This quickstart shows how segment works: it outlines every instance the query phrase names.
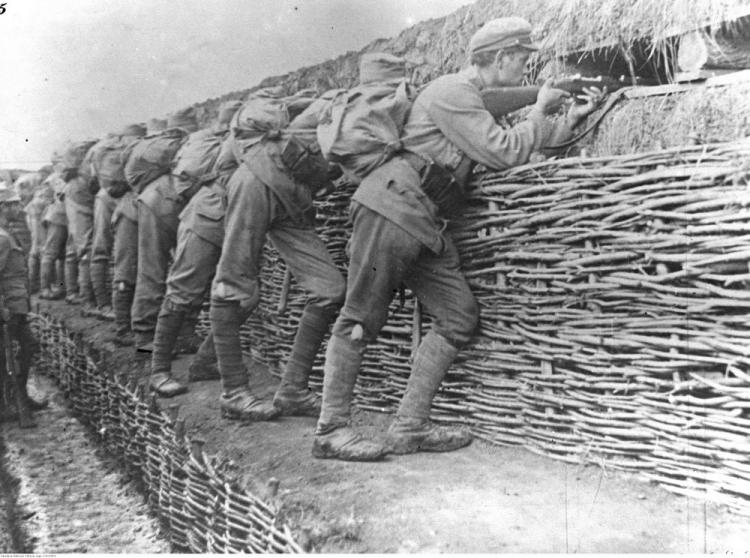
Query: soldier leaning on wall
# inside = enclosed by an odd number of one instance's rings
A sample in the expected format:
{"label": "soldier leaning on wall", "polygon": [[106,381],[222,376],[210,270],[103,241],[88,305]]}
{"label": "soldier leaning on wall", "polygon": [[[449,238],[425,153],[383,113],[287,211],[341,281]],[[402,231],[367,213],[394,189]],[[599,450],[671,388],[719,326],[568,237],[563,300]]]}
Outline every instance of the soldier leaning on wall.
{"label": "soldier leaning on wall", "polygon": [[[564,120],[556,123],[546,117],[569,94],[545,84],[526,120],[507,130],[499,126],[484,106],[479,92],[486,87],[521,84],[530,54],[539,48],[531,42],[529,22],[513,16],[487,22],[469,41],[470,67],[458,73],[433,80],[415,100],[402,135],[404,151],[367,175],[353,197],[351,216],[353,222],[346,299],[327,348],[324,375],[323,404],[313,443],[314,457],[350,460],[377,460],[389,451],[400,454],[422,451],[451,451],[469,444],[472,436],[462,428],[434,425],[429,419],[432,400],[460,348],[469,341],[478,323],[478,306],[460,269],[459,255],[445,227],[445,217],[456,213],[475,162],[497,170],[525,163],[533,152],[571,136],[573,129],[600,104],[602,93],[597,90],[587,90],[584,104],[571,105]],[[350,427],[350,408],[355,384],[366,345],[374,340],[386,321],[389,302],[401,283],[406,283],[433,318],[433,326],[418,346],[405,392],[384,445],[366,439]]]}
{"label": "soldier leaning on wall", "polygon": [[[113,217],[125,189],[111,182],[113,171],[110,158],[115,154],[105,154],[106,151],[124,149],[123,146],[133,142],[146,134],[145,125],[138,123],[128,125],[118,133],[110,135],[92,148],[95,152],[92,162],[92,172],[96,176],[100,186],[94,202],[93,236],[91,248],[90,267],[91,284],[96,305],[94,316],[107,320],[115,320],[109,279],[110,262],[114,263],[115,228],[113,224]],[[124,335],[129,331],[129,311],[126,317],[127,326]],[[104,157],[108,158],[106,169],[103,162]]]}
{"label": "soldier leaning on wall", "polygon": [[92,173],[90,163],[91,149],[97,140],[87,140],[69,144],[63,153],[63,178],[66,182],[64,202],[68,226],[68,236],[65,260],[65,271],[66,301],[70,304],[83,304],[87,310],[95,304],[90,277],[90,257],[93,229],[93,214],[95,197],[98,185]]}
{"label": "soldier leaning on wall", "polygon": [[[29,309],[29,295],[27,287],[27,255],[17,237],[13,232],[16,223],[23,223],[23,210],[20,197],[3,183],[0,183],[0,298],[5,306],[0,309],[7,318],[10,336],[18,343],[18,383],[22,396],[25,400],[27,409],[38,410],[48,406],[46,401],[39,402],[29,396],[26,386],[36,343],[27,320]],[[4,352],[0,350],[0,366],[6,365]]]}
{"label": "soldier leaning on wall", "polygon": [[[175,379],[171,373],[172,354],[177,346],[179,333],[186,327],[192,331],[210,285],[219,259],[224,232],[224,216],[226,205],[226,184],[238,165],[231,151],[227,137],[231,118],[241,105],[241,101],[228,101],[220,107],[216,125],[209,133],[223,140],[217,157],[210,174],[215,178],[201,186],[197,192],[185,192],[192,196],[179,217],[175,255],[166,282],[166,292],[159,314],[154,336],[149,386],[161,396],[167,397],[175,396],[187,390],[186,386]],[[188,380],[193,381],[219,378],[212,336],[210,332],[201,344],[188,370]]]}
{"label": "soldier leaning on wall", "polygon": [[[112,303],[116,332],[114,343],[120,346],[130,346],[135,343],[131,323],[132,319],[131,314],[137,277],[138,255],[138,233],[137,194],[125,181],[123,194],[119,196],[112,215],[113,249],[113,258],[114,262]],[[166,129],[167,123],[166,119],[152,118],[147,123],[144,136],[151,136]],[[121,156],[127,159],[127,152],[144,134],[141,126],[136,125],[126,137],[132,137],[132,141]],[[124,170],[122,180],[124,180]]]}
{"label": "soldier leaning on wall", "polygon": [[[132,308],[131,324],[135,339],[136,350],[142,353],[151,353],[153,348],[153,339],[160,309],[163,299],[170,255],[176,244],[179,215],[184,207],[175,190],[171,174],[165,173],[146,185],[137,197],[138,236],[137,277]],[[194,109],[190,107],[168,115],[166,133],[182,131],[185,137],[193,133],[198,133],[198,123]],[[197,343],[194,348],[186,352],[196,352]]]}
{"label": "soldier leaning on wall", "polygon": [[[345,283],[325,245],[315,231],[312,198],[320,186],[318,181],[327,179],[328,166],[323,158],[302,157],[299,168],[285,155],[295,150],[290,147],[298,140],[309,149],[316,140],[314,127],[299,131],[287,129],[290,103],[277,92],[267,90],[248,102],[235,118],[240,121],[251,103],[268,103],[268,110],[260,109],[259,117],[269,116],[266,130],[249,128],[245,146],[235,154],[242,162],[227,184],[227,207],[222,252],[211,290],[210,320],[222,384],[221,408],[224,417],[246,421],[269,420],[279,415],[318,416],[321,400],[308,389],[308,381],[314,358],[343,300]],[[261,301],[259,275],[266,238],[273,243],[298,283],[308,294],[289,357],[273,402],[256,397],[249,386],[240,343],[240,327]],[[269,128],[273,128],[273,138],[269,138]],[[310,172],[314,167],[322,173]],[[253,117],[246,120],[252,125]]]}

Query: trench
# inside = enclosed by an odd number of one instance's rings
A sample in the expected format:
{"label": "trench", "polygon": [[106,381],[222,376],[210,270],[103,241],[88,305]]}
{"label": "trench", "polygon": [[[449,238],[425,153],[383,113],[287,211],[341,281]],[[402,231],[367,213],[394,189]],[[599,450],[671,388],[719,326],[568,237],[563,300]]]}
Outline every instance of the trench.
{"label": "trench", "polygon": [[74,415],[87,427],[92,443],[117,461],[132,484],[140,488],[152,515],[157,518],[173,551],[203,553],[243,552],[248,553],[293,553],[302,551],[288,527],[281,521],[279,507],[272,499],[258,497],[240,480],[233,462],[219,456],[207,454],[203,449],[204,441],[186,436],[184,419],[180,418],[173,407],[162,409],[156,397],[147,395],[136,374],[117,373],[106,352],[98,350],[78,332],[68,330],[63,322],[47,315],[35,314],[32,319],[32,326],[40,342],[39,372],[55,382]]}
{"label": "trench", "polygon": [[13,553],[32,553],[33,549],[20,520],[24,513],[18,506],[17,493],[18,480],[8,471],[6,464],[6,449],[3,437],[0,433],[0,553],[6,554]]}

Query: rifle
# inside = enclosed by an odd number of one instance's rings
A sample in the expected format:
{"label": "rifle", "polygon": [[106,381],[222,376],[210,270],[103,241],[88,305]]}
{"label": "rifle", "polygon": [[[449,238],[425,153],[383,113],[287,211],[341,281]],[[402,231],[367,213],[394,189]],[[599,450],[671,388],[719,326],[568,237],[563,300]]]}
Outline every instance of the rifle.
{"label": "rifle", "polygon": [[[489,88],[482,90],[481,95],[486,108],[495,118],[499,118],[525,107],[535,103],[541,86],[537,85],[530,85],[526,86],[513,86]],[[571,94],[576,102],[582,102],[579,96],[583,94],[583,89],[589,87],[596,87],[603,90],[606,86],[608,94],[625,87],[633,85],[645,85],[645,81],[639,78],[635,80],[615,79],[608,76],[599,76],[595,78],[574,76],[553,82],[553,87],[564,90]]]}
{"label": "rifle", "polygon": [[0,296],[0,322],[2,326],[2,339],[5,361],[5,365],[0,378],[0,385],[3,410],[9,417],[13,415],[7,412],[11,403],[10,391],[13,391],[13,398],[18,414],[19,427],[24,428],[31,428],[35,426],[30,410],[24,398],[25,386],[20,385],[21,379],[18,372],[19,368],[10,334],[10,328],[9,324],[10,314],[5,305],[4,297]]}

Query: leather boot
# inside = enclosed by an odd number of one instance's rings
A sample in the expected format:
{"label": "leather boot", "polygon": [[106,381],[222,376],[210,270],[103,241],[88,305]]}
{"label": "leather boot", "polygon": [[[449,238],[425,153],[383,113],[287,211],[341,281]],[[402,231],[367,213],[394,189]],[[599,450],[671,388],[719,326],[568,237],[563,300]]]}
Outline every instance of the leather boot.
{"label": "leather boot", "polygon": [[271,420],[280,415],[280,410],[273,405],[272,402],[260,399],[253,395],[248,386],[240,386],[223,392],[220,399],[221,413],[223,417],[246,422],[263,421]]}
{"label": "leather boot", "polygon": [[187,391],[187,387],[176,380],[171,373],[171,366],[172,354],[185,312],[185,308],[173,303],[167,299],[164,299],[158,316],[153,343],[153,350],[151,354],[151,369],[150,388],[163,397],[172,397]]}
{"label": "leather boot", "polygon": [[279,415],[279,410],[269,401],[264,401],[254,396],[248,386],[248,374],[243,361],[239,333],[240,328],[249,315],[247,311],[241,308],[237,301],[218,301],[212,300],[210,311],[211,328],[214,333],[214,344],[222,382],[221,413],[226,418],[248,421],[256,421],[269,420]]}
{"label": "leather boot", "polygon": [[40,291],[39,298],[45,300],[52,300],[54,295],[53,288],[53,280],[55,273],[55,261],[43,257],[40,263]]}
{"label": "leather boot", "polygon": [[40,291],[40,254],[30,254],[28,260],[28,268],[29,294],[33,295]]}
{"label": "leather boot", "polygon": [[107,277],[108,273],[107,262],[95,261],[90,264],[90,273],[91,285],[97,309],[102,313],[103,309],[108,308],[111,310],[111,295],[109,291]]}
{"label": "leather boot", "polygon": [[64,279],[66,295],[65,298],[66,302],[70,304],[80,304],[82,300],[79,294],[78,285],[78,261],[66,259],[64,269]]}
{"label": "leather boot", "polygon": [[186,307],[178,337],[173,351],[178,354],[195,354],[198,350],[203,340],[195,331],[199,318],[201,307]]}
{"label": "leather boot", "polygon": [[448,369],[456,357],[458,349],[442,336],[431,331],[424,338],[417,351],[405,392],[395,418],[388,432],[387,438],[390,452],[398,454],[405,454],[420,451],[432,451],[439,452],[452,451],[468,445],[472,439],[470,432],[463,427],[437,426],[429,420],[431,404]]}
{"label": "leather boot", "polygon": [[331,320],[331,313],[324,311],[318,307],[307,306],[301,318],[289,358],[284,369],[279,387],[274,397],[274,404],[282,410],[282,414],[287,415],[318,417],[321,409],[321,398],[308,389],[308,382],[315,357],[326,334]]}
{"label": "leather boot", "polygon": [[212,301],[210,309],[211,330],[214,334],[214,344],[222,382],[222,388],[225,393],[240,387],[245,387],[248,382],[248,376],[243,359],[239,331],[247,316],[245,312],[240,309],[239,303],[232,301]]}
{"label": "leather boot", "polygon": [[116,334],[114,340],[115,344],[122,346],[129,346],[134,344],[134,339],[131,327],[131,310],[134,294],[134,287],[123,281],[116,283],[113,295],[113,308],[115,316]]}
{"label": "leather boot", "polygon": [[79,262],[78,273],[78,282],[81,301],[83,305],[82,314],[85,316],[96,316],[96,301],[92,285],[90,273],[90,264],[88,259],[83,259]]}
{"label": "leather boot", "polygon": [[351,461],[375,461],[383,458],[386,452],[385,447],[378,443],[364,438],[349,426],[351,402],[364,348],[363,342],[334,335],[329,340],[325,359],[322,407],[315,434],[312,450],[312,455],[317,458],[330,458]]}
{"label": "leather boot", "polygon": [[188,378],[190,382],[200,381],[215,380],[220,379],[220,375],[217,362],[212,333],[210,331],[204,339],[188,368]]}

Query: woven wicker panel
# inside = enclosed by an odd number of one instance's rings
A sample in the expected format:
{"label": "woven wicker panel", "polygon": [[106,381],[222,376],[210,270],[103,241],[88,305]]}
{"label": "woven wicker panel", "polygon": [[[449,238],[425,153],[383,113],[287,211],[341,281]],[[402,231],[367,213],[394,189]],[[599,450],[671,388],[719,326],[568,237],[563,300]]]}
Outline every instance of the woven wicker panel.
{"label": "woven wicker panel", "polygon": [[[690,147],[627,156],[552,160],[499,173],[478,173],[464,218],[450,229],[462,255],[464,271],[481,307],[480,331],[474,343],[459,355],[433,405],[433,419],[470,425],[476,436],[496,444],[523,445],[532,451],[572,462],[593,462],[609,467],[643,471],[673,491],[710,497],[740,510],[750,510],[750,454],[741,443],[750,433],[750,375],[749,269],[750,239],[749,141]],[[370,410],[393,411],[403,393],[414,349],[430,323],[409,292],[392,302],[388,324],[368,351],[358,380],[355,404]],[[243,347],[253,356],[278,371],[287,357],[305,297],[286,272],[277,252],[270,246],[264,251],[261,306],[242,328]],[[318,202],[318,229],[338,264],[345,271],[350,188],[342,188]],[[697,443],[691,433],[697,420],[716,434]],[[311,383],[320,390],[322,357],[320,353]],[[684,417],[683,423],[664,422],[671,415]]]}

